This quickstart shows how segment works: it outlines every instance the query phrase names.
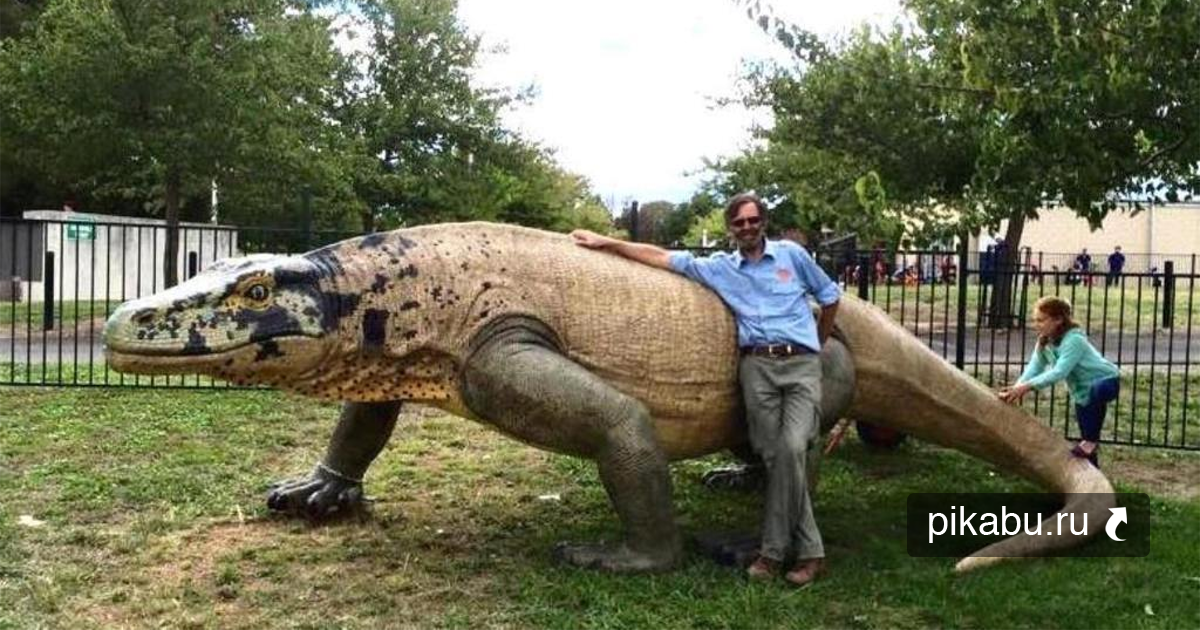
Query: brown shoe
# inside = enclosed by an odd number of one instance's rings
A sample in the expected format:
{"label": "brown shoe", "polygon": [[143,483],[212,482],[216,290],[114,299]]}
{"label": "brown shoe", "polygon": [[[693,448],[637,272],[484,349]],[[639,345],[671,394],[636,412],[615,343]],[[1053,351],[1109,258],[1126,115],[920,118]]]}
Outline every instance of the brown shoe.
{"label": "brown shoe", "polygon": [[817,578],[825,570],[824,559],[820,558],[801,560],[788,572],[784,576],[787,581],[798,588],[805,588],[811,585]]}
{"label": "brown shoe", "polygon": [[747,577],[752,580],[757,581],[769,580],[779,573],[780,569],[780,561],[759,555],[754,561],[746,570]]}

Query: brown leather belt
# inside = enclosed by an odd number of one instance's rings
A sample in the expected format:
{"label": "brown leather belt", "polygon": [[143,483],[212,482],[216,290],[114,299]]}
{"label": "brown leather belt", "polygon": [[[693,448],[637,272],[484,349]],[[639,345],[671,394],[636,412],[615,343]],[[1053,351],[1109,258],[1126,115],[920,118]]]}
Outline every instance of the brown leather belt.
{"label": "brown leather belt", "polygon": [[797,344],[769,344],[771,345],[752,346],[748,346],[740,348],[740,352],[743,357],[748,355],[775,358],[783,358],[813,353],[813,350],[805,346]]}

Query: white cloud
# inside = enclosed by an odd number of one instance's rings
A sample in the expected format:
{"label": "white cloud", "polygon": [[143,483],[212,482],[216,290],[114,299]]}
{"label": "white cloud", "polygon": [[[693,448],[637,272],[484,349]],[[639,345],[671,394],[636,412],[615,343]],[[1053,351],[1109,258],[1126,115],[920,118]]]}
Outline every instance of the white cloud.
{"label": "white cloud", "polygon": [[[695,188],[698,179],[684,175],[702,168],[702,158],[735,154],[748,143],[752,114],[740,108],[713,109],[712,98],[733,96],[742,61],[770,58],[786,62],[787,54],[753,24],[732,0],[460,0],[460,18],[489,46],[502,45],[508,52],[484,55],[477,77],[486,85],[514,87],[535,84],[540,92],[532,104],[507,113],[507,123],[555,150],[562,166],[588,177],[605,200],[685,200]],[[782,17],[825,36],[844,31],[863,21],[886,23],[899,13],[898,0],[842,0],[836,3],[814,2],[774,2]]]}

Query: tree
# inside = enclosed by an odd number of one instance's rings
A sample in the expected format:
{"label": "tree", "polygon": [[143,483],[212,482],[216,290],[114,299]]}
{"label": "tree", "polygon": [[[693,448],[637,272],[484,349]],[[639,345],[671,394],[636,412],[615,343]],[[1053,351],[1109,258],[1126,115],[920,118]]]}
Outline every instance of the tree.
{"label": "tree", "polygon": [[[5,137],[0,143],[0,216],[17,215],[22,208],[54,207],[63,202],[61,191],[56,191],[44,182],[20,158],[11,138]],[[45,4],[44,0],[13,0],[0,2],[0,41],[28,36]],[[0,127],[0,132],[7,136],[8,128]]]}
{"label": "tree", "polygon": [[892,243],[933,235],[946,223],[933,221],[916,234],[911,219],[933,215],[930,209],[948,206],[965,213],[969,208],[963,198],[976,148],[972,110],[953,105],[960,95],[952,90],[926,89],[946,81],[924,57],[918,42],[900,28],[881,36],[863,28],[853,33],[846,41],[829,45],[818,61],[801,68],[753,68],[745,101],[752,106],[767,106],[774,113],[775,125],[759,132],[766,145],[718,165],[725,179],[745,188],[754,188],[794,216],[771,217],[774,222],[786,226],[788,218],[810,234],[825,228],[858,234],[861,238]]}
{"label": "tree", "polygon": [[301,10],[305,5],[283,0],[200,0],[192,2],[51,0],[37,21],[35,31],[27,37],[5,40],[0,55],[0,114],[7,140],[18,144],[21,158],[56,180],[114,195],[135,194],[149,184],[168,224],[163,273],[167,287],[177,281],[178,221],[188,193],[206,194],[214,179],[315,164],[324,160],[327,102],[333,78],[341,62],[331,42],[325,21]]}
{"label": "tree", "polygon": [[538,146],[514,138],[496,147],[510,155],[504,160],[492,159],[485,162],[489,170],[478,175],[477,182],[483,189],[472,209],[478,213],[477,217],[556,231],[568,231],[579,227],[604,232],[612,228],[612,217],[591,189],[587,179],[560,168],[554,161],[552,154]]}
{"label": "tree", "polygon": [[632,229],[633,207],[629,206],[623,214],[618,225],[632,234],[636,233],[637,240],[641,242],[665,244],[669,241],[664,240],[663,226],[667,219],[675,211],[675,206],[669,201],[657,200],[637,205],[637,230]]}
{"label": "tree", "polygon": [[[310,226],[347,232],[444,220],[487,219],[556,230],[585,225],[607,230],[612,221],[583,178],[559,168],[551,152],[504,128],[498,120],[501,108],[524,101],[526,95],[480,89],[470,80],[478,42],[455,18],[456,3],[449,0],[367,0],[343,2],[205,0],[188,5],[130,0],[33,0],[0,6],[4,41],[0,56],[0,113],[5,135],[0,151],[0,202],[5,210],[78,198],[86,208],[122,214],[164,214],[172,227],[181,218],[208,219],[210,187],[218,185],[221,221],[272,227]],[[368,42],[365,51],[344,53],[331,44],[334,34]],[[311,244],[306,235],[277,240],[255,246],[293,249]],[[174,229],[168,229],[167,251],[175,250]]]}
{"label": "tree", "polygon": [[667,245],[680,245],[684,243],[694,223],[707,215],[715,208],[722,207],[710,191],[701,189],[694,194],[690,199],[675,205],[672,210],[663,220],[660,226],[661,243]]}
{"label": "tree", "polygon": [[5,39],[22,36],[30,24],[34,23],[46,3],[46,0],[10,0],[0,4],[0,39]]}
{"label": "tree", "polygon": [[[1189,0],[1146,2],[1123,0],[1040,0],[1000,6],[984,0],[910,0],[934,63],[958,75],[957,88],[973,97],[970,104],[985,113],[969,197],[985,211],[991,228],[1008,217],[1006,258],[1000,269],[1013,269],[1025,220],[1036,218],[1038,209],[1048,204],[1064,204],[1096,228],[1109,213],[1122,207],[1138,211],[1147,203],[1174,201],[1200,189],[1200,5]],[[1010,284],[1001,276],[992,310],[993,319],[1007,320]]]}
{"label": "tree", "polygon": [[[353,174],[356,193],[364,202],[362,221],[365,230],[375,230],[376,220],[402,225],[494,214],[500,209],[480,207],[498,199],[493,184],[503,187],[508,182],[495,179],[506,167],[521,172],[532,158],[530,148],[500,126],[498,111],[512,100],[508,95],[481,89],[472,83],[471,76],[480,43],[456,18],[454,0],[363,0],[353,3],[362,17],[354,27],[371,43],[365,51],[356,54],[357,79],[347,83],[339,118],[357,145],[359,159]],[[526,209],[511,207],[510,211],[524,218],[534,205],[525,200]]]}
{"label": "tree", "polygon": [[715,247],[728,241],[724,212],[723,208],[712,208],[705,214],[695,217],[688,230],[682,240],[683,244],[689,247]]}
{"label": "tree", "polygon": [[913,0],[908,3],[923,30],[912,33],[898,27],[883,35],[861,30],[841,45],[810,46],[801,66],[758,75],[758,96],[775,111],[776,125],[763,135],[769,141],[763,162],[786,178],[799,172],[822,173],[836,190],[854,180],[855,196],[904,222],[924,218],[935,234],[953,226],[961,230],[994,229],[1008,219],[1006,258],[991,310],[991,322],[1000,325],[1010,321],[1010,295],[1004,273],[1012,269],[1024,222],[1046,205],[1064,204],[1096,226],[1108,213],[1121,207],[1136,211],[1146,202],[1175,199],[1200,185],[1200,51],[1200,6],[1188,1],[1134,2],[1083,0],[1036,0],[998,5],[984,0]]}

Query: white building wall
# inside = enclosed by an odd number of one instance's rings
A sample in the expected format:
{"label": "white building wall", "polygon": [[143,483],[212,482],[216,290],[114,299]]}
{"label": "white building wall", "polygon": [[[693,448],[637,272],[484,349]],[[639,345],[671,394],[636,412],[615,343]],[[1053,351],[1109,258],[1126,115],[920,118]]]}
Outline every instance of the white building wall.
{"label": "white building wall", "polygon": [[[1183,203],[1149,208],[1135,215],[1125,212],[1112,212],[1105,220],[1100,229],[1092,232],[1086,220],[1077,217],[1073,211],[1065,208],[1045,209],[1039,212],[1039,219],[1026,222],[1021,241],[1022,248],[1028,247],[1035,253],[1074,255],[1086,248],[1101,271],[1106,268],[1106,257],[1119,245],[1128,258],[1126,272],[1146,272],[1150,266],[1157,266],[1161,271],[1166,260],[1173,260],[1178,273],[1190,269],[1192,256],[1200,254],[1200,203]],[[997,234],[1002,236],[1007,228],[1006,220]],[[979,243],[995,242],[983,235]]]}
{"label": "white building wall", "polygon": [[[64,301],[107,300],[120,301],[150,294],[163,289],[162,260],[165,255],[165,221],[90,214],[54,211],[31,211],[23,214],[26,219],[52,221],[79,221],[76,230],[63,223],[44,223],[46,250],[55,254],[55,298]],[[243,255],[238,248],[236,231],[228,226],[181,222],[178,268],[180,282],[189,278],[189,253],[196,253],[197,270],[202,270],[219,259]],[[25,301],[44,301],[45,277],[40,282],[24,282]],[[87,234],[90,228],[93,238],[73,238]]]}

